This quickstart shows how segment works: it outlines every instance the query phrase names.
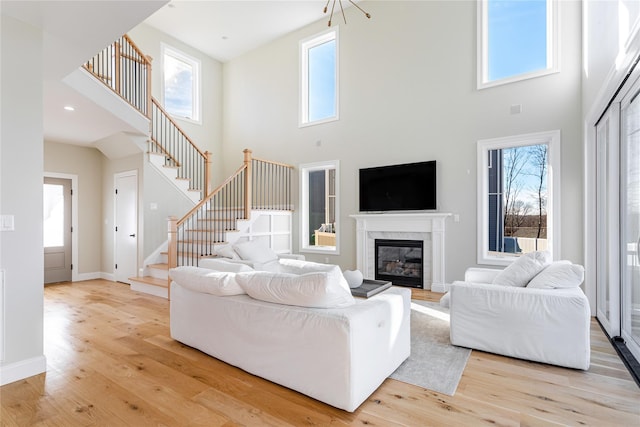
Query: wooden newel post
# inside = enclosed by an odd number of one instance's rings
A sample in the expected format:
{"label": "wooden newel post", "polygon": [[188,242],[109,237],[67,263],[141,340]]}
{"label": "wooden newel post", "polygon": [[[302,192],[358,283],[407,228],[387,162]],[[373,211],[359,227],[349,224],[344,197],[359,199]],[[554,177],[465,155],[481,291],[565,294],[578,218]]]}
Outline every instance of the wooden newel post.
{"label": "wooden newel post", "polygon": [[147,85],[146,91],[147,97],[147,108],[146,110],[148,119],[151,119],[152,111],[152,62],[153,58],[150,56],[146,56],[147,64],[147,77],[146,81]]}
{"label": "wooden newel post", "polygon": [[113,75],[115,85],[114,88],[117,94],[122,96],[121,91],[121,50],[120,43],[116,41],[114,44],[114,77]]}
{"label": "wooden newel post", "polygon": [[244,211],[245,219],[250,219],[250,214],[252,202],[252,155],[251,157],[252,151],[248,149],[243,150],[244,155],[245,175],[245,192]]}
{"label": "wooden newel post", "polygon": [[210,191],[211,163],[211,159],[212,153],[206,150],[205,155],[205,160],[204,183],[204,190],[203,199],[207,197],[208,196]]}
{"label": "wooden newel post", "polygon": [[[168,219],[168,267],[169,269],[177,267],[177,225],[178,219],[174,216],[170,216]],[[170,288],[171,280],[172,279],[168,278],[168,299],[170,299]]]}

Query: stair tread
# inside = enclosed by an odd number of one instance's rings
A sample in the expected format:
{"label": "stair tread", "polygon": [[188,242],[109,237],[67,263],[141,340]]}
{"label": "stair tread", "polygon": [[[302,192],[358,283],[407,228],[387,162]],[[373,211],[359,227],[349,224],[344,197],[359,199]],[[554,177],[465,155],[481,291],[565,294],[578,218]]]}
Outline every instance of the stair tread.
{"label": "stair tread", "polygon": [[155,264],[149,264],[148,267],[158,269],[164,270],[168,270],[168,264],[164,263],[159,263]]}
{"label": "stair tread", "polygon": [[141,277],[140,276],[136,277],[133,277],[129,278],[129,280],[150,285],[162,287],[167,288],[168,286],[168,281],[164,279],[160,279],[149,276],[145,276]]}

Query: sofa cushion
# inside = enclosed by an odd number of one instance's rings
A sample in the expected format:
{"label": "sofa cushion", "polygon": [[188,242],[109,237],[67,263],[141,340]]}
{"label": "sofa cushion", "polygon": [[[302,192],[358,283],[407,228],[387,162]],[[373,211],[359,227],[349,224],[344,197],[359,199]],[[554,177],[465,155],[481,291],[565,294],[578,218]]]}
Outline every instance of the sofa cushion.
{"label": "sofa cushion", "polygon": [[306,307],[323,308],[339,308],[353,305],[355,301],[348,288],[341,286],[329,272],[317,272],[298,275],[292,274],[265,272],[261,271],[248,273],[237,273],[237,281],[249,296],[256,299],[274,303]]}
{"label": "sofa cushion", "polygon": [[239,262],[230,262],[223,259],[215,258],[207,258],[199,260],[199,265],[200,267],[223,272],[245,272],[254,271],[254,269],[247,265]]}
{"label": "sofa cushion", "polygon": [[279,259],[279,272],[300,275],[315,272],[325,272],[329,274],[334,281],[350,293],[350,287],[339,266],[337,265],[319,263],[308,261],[292,259]]}
{"label": "sofa cushion", "polygon": [[549,252],[545,251],[536,251],[521,256],[493,278],[493,284],[518,287],[525,287],[530,281],[534,277],[545,267],[551,262],[551,257]]}
{"label": "sofa cushion", "polygon": [[234,250],[232,245],[228,244],[226,245],[220,246],[215,248],[215,251],[218,256],[226,258],[234,259],[238,260],[241,259],[237,252]]}
{"label": "sofa cushion", "polygon": [[527,286],[529,288],[555,289],[560,288],[568,288],[579,287],[582,283],[584,279],[584,267],[565,260],[566,261],[558,261],[551,264],[544,269],[531,280]]}
{"label": "sofa cushion", "polygon": [[264,264],[278,259],[277,254],[265,244],[259,241],[252,240],[250,241],[239,243],[234,245],[233,248],[243,260],[248,260]]}
{"label": "sofa cushion", "polygon": [[181,266],[169,270],[169,275],[172,280],[184,287],[195,291],[207,293],[218,296],[228,296],[245,294],[245,292],[236,281],[236,273],[230,272],[221,272],[199,267],[189,266]]}

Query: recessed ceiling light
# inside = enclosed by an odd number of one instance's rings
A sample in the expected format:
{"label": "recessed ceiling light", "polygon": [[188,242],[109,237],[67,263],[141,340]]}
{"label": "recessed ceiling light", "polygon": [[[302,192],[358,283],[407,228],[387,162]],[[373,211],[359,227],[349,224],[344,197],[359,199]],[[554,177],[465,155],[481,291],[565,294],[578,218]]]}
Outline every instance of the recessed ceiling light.
{"label": "recessed ceiling light", "polygon": [[68,111],[75,111],[75,108],[73,106],[67,105],[68,106],[64,106],[64,109]]}

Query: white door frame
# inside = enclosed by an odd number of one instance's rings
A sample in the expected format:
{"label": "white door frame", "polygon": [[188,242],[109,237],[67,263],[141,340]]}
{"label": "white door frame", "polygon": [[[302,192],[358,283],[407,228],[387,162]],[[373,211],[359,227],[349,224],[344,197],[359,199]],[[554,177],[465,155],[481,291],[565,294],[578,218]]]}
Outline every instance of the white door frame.
{"label": "white door frame", "polygon": [[[137,276],[140,263],[139,257],[140,247],[139,243],[140,241],[140,230],[141,226],[140,219],[139,192],[139,187],[138,170],[130,170],[128,171],[114,173],[112,196],[113,198],[113,214],[114,226],[112,231],[113,233],[113,265],[117,264],[117,245],[116,241],[117,237],[117,233],[115,229],[115,223],[117,219],[117,203],[115,191],[117,187],[117,180],[122,177],[133,176],[136,178],[136,216],[135,214],[136,222],[136,250],[135,265],[136,263],[135,273]],[[116,272],[114,267],[113,280],[116,281],[117,272]]]}
{"label": "white door frame", "polygon": [[43,178],[54,178],[67,179],[71,180],[71,186],[72,192],[71,199],[72,221],[72,228],[73,232],[71,234],[72,243],[71,254],[73,268],[72,269],[72,282],[78,281],[79,268],[78,259],[78,236],[79,232],[78,223],[78,175],[72,174],[49,172],[43,172]]}

